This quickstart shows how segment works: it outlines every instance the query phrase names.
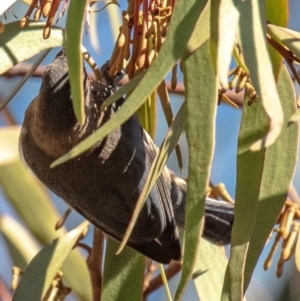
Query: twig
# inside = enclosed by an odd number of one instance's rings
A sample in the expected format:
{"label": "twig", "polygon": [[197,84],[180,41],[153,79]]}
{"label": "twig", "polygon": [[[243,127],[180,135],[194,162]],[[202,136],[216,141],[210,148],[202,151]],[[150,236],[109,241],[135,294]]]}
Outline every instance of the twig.
{"label": "twig", "polygon": [[298,73],[297,72],[292,60],[288,59],[286,59],[287,64],[288,64],[290,69],[294,76],[294,77],[298,83],[299,86],[300,84],[300,77]]}
{"label": "twig", "polygon": [[144,291],[149,287],[154,274],[157,270],[159,266],[158,265],[156,262],[151,260],[148,268],[144,278],[143,291]]}
{"label": "twig", "polygon": [[287,49],[283,46],[280,44],[275,40],[268,34],[266,35],[267,39],[267,42],[275,49],[287,60],[296,61],[294,62],[300,63],[300,61],[291,51]]}
{"label": "twig", "polygon": [[[22,76],[27,72],[30,67],[30,65],[25,63],[22,63],[15,66],[2,75],[8,78],[9,78],[17,76]],[[243,105],[244,92],[236,93],[233,91],[226,91],[225,95],[227,96],[235,103],[239,106]],[[182,96],[185,92],[185,88],[183,84],[184,83],[177,83],[176,89],[173,90],[171,87],[171,83],[170,82],[166,82],[166,86],[168,90],[169,93],[178,94],[182,94]],[[32,77],[39,78],[43,76],[44,71],[46,67],[44,66],[40,66],[32,73]],[[118,83],[120,87],[121,86],[125,85],[128,81],[127,77],[124,78]],[[89,73],[88,75],[90,79],[95,79],[95,77],[93,73]]]}
{"label": "twig", "polygon": [[101,299],[101,294],[102,272],[102,260],[103,254],[104,236],[101,230],[100,230],[95,227],[94,226],[94,231],[93,246],[91,250],[90,254],[87,259],[87,263],[89,271],[91,276],[91,280],[93,293],[93,301],[100,301]]}
{"label": "twig", "polygon": [[[159,287],[163,285],[161,275],[159,275],[152,279],[148,287],[144,290],[143,297],[144,299],[154,291],[158,289]],[[175,276],[181,269],[181,263],[177,262],[172,262],[169,266],[165,271],[166,278],[169,280]]]}

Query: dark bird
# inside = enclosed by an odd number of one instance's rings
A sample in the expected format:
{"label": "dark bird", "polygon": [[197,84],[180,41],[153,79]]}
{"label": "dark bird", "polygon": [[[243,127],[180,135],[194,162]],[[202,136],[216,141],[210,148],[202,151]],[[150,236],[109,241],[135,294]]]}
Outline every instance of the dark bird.
{"label": "dark bird", "polygon": [[[84,69],[85,110],[86,118],[82,126],[77,120],[73,111],[66,55],[63,49],[45,70],[40,91],[38,95],[27,108],[20,138],[21,155],[29,167],[44,184],[92,223],[107,234],[120,241],[123,237],[135,206],[148,175],[152,163],[158,151],[150,136],[142,129],[135,114],[105,138],[87,151],[63,164],[51,169],[50,164],[82,141],[113,116],[125,100],[122,98],[102,112],[101,105],[115,90],[115,80],[108,77],[107,64],[102,67],[103,82],[89,79]],[[165,168],[149,195],[127,244],[153,260],[163,263],[168,263],[172,260],[180,260],[181,252],[177,226],[184,227],[184,212],[186,192],[186,183],[172,174]],[[229,244],[233,220],[233,207],[230,203],[207,198],[205,209],[205,223],[204,236],[216,244]]]}

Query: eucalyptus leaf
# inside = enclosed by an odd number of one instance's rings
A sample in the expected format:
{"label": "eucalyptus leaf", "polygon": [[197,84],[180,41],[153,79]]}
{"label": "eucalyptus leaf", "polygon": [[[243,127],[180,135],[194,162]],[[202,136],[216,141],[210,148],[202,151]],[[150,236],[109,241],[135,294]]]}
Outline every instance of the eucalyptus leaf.
{"label": "eucalyptus leaf", "polygon": [[195,25],[191,36],[186,46],[185,55],[191,54],[193,52],[203,44],[210,36],[210,30],[211,4],[211,0],[206,0],[208,1],[203,1],[204,8],[202,9],[197,21]]}
{"label": "eucalyptus leaf", "polygon": [[30,58],[44,50],[55,47],[63,46],[64,42],[64,30],[55,26],[51,26],[51,36],[46,40],[43,39],[43,30],[46,23],[40,22],[31,22],[24,28],[20,29],[20,22],[16,21],[5,25],[5,32],[1,34],[0,45],[0,74],[4,73],[15,65]]}
{"label": "eucalyptus leaf", "polygon": [[[266,0],[266,16],[269,23],[276,24],[276,25],[285,27],[288,25],[289,11],[288,4],[288,0]],[[276,81],[278,81],[278,79],[283,60],[282,56],[270,45],[268,45],[268,48],[273,68],[273,71]]]}
{"label": "eucalyptus leaf", "polygon": [[66,52],[68,64],[68,71],[71,87],[71,92],[74,112],[77,119],[80,123],[83,123],[85,119],[84,102],[84,88],[83,84],[84,80],[83,65],[83,58],[81,52],[81,47],[83,27],[85,15],[86,10],[87,0],[72,0],[69,5],[66,26],[66,33],[67,37],[66,44]]}
{"label": "eucalyptus leaf", "polygon": [[197,292],[199,297],[199,300],[204,301],[220,300],[222,289],[222,285],[225,272],[227,264],[227,260],[224,254],[225,249],[214,245],[202,238],[201,238],[199,255],[198,254],[195,266],[195,270],[193,274],[193,279],[195,286]]}
{"label": "eucalyptus leaf", "polygon": [[221,0],[219,1],[212,1],[211,31],[211,40],[212,58],[217,62],[213,65],[217,66],[216,70],[219,77],[220,83],[225,87],[223,88],[228,88],[228,73],[230,65],[232,58],[232,54],[239,20],[240,14],[238,10],[235,5],[233,0]]}
{"label": "eucalyptus leaf", "polygon": [[33,259],[25,271],[14,294],[12,301],[35,300],[37,301],[42,299],[60,268],[67,257],[72,250],[88,224],[88,222],[83,222],[82,224],[70,232],[63,235],[42,249]]}
{"label": "eucalyptus leaf", "polygon": [[237,6],[240,13],[239,31],[243,55],[247,66],[250,72],[250,76],[254,87],[259,96],[260,101],[269,119],[270,125],[268,133],[263,137],[251,145],[251,150],[257,151],[274,143],[280,134],[283,124],[283,112],[281,106],[279,97],[277,92],[276,85],[269,54],[266,43],[266,20],[264,12],[265,10],[265,2],[260,0],[240,2]]}
{"label": "eucalyptus leaf", "polygon": [[108,237],[107,239],[106,252],[104,266],[102,289],[101,301],[122,301],[127,300],[134,301],[138,301],[142,300],[142,294],[144,278],[145,261],[145,257],[129,247],[125,247],[122,253],[116,256],[116,253],[119,243]]}
{"label": "eucalyptus leaf", "polygon": [[20,131],[20,127],[18,126],[11,126],[9,127],[0,127],[0,166],[3,165],[11,163],[19,160],[18,139],[19,139]]}
{"label": "eucalyptus leaf", "polygon": [[272,229],[278,218],[286,200],[294,176],[298,153],[299,133],[299,125],[295,123],[290,124],[289,117],[296,112],[296,102],[293,84],[286,66],[282,66],[278,81],[278,92],[284,112],[285,120],[281,134],[275,143],[266,150],[258,204],[255,225],[249,244],[244,273],[245,277],[244,292],[245,292],[250,281],[252,273]]}
{"label": "eucalyptus leaf", "polygon": [[[184,290],[193,273],[196,260],[200,245],[200,239],[202,232],[205,200],[207,191],[214,149],[215,129],[215,122],[217,103],[217,78],[212,65],[210,50],[210,40],[208,40],[184,61],[184,65],[185,75],[184,79],[186,90],[186,132],[189,149],[189,168],[187,188],[187,197],[185,217],[186,223],[184,245],[184,253],[181,279],[176,292],[175,300],[180,300]],[[206,71],[199,74],[199,70],[204,70]]]}
{"label": "eucalyptus leaf", "polygon": [[136,112],[136,114],[142,127],[147,131],[153,140],[154,140],[156,129],[156,94],[157,93],[153,92],[151,94],[143,104]]}
{"label": "eucalyptus leaf", "polygon": [[183,103],[176,116],[164,140],[163,141],[158,153],[155,158],[153,162],[143,189],[137,202],[133,213],[127,229],[125,233],[119,248],[117,252],[120,253],[124,247],[128,240],[136,222],[139,214],[150,192],[164,168],[171,153],[174,149],[178,142],[184,129],[185,102]]}
{"label": "eucalyptus leaf", "polygon": [[[190,0],[176,2],[168,30],[168,35],[162,47],[158,56],[145,74],[141,79],[139,85],[128,97],[118,112],[108,121],[91,135],[63,156],[56,160],[51,166],[53,167],[66,161],[78,155],[88,149],[97,142],[101,140],[109,134],[113,130],[128,119],[143,103],[146,99],[155,89],[161,82],[169,71],[183,54],[187,44],[191,36],[199,15],[205,6],[206,1]],[[121,88],[113,99],[116,100],[120,93],[125,91]]]}
{"label": "eucalyptus leaf", "polygon": [[[163,82],[157,87],[157,92],[159,96],[162,107],[168,126],[170,127],[174,119],[172,109],[170,103],[169,93],[168,93],[165,81],[161,81]],[[183,164],[181,151],[179,141],[175,147],[175,149],[176,155],[180,171],[182,172],[183,168]]]}
{"label": "eucalyptus leaf", "polygon": [[287,28],[282,27],[271,24],[268,24],[268,31],[269,33],[276,41],[285,46],[290,50],[291,50],[296,57],[300,60],[300,45],[299,41],[300,37],[300,33],[296,31],[291,30]]}
{"label": "eucalyptus leaf", "polygon": [[25,269],[31,260],[36,254],[39,251],[40,247],[36,240],[32,236],[25,227],[15,220],[9,216],[5,215],[0,217],[0,230],[7,244],[9,251],[9,253],[13,261],[14,265],[23,270]]}
{"label": "eucalyptus leaf", "polygon": [[[37,240],[43,244],[47,243],[65,232],[63,228],[57,231],[54,228],[59,216],[51,201],[47,192],[29,170],[24,167],[19,160],[18,147],[18,138],[20,131],[20,127],[6,127],[0,129],[0,184],[6,197]],[[81,300],[87,301],[91,300],[91,286],[88,272],[84,257],[76,250],[73,251],[65,262],[63,269],[65,277],[68,283],[72,288],[74,293],[81,298]]]}
{"label": "eucalyptus leaf", "polygon": [[[252,106],[244,105],[238,141],[237,160],[237,173],[236,196],[234,222],[232,232],[230,257],[227,269],[222,295],[222,301],[234,301],[241,300],[243,293],[244,279],[243,274],[247,251],[250,239],[253,233],[257,209],[257,206],[264,164],[265,149],[255,152],[250,151],[250,145],[265,135],[269,128],[269,122],[260,102],[255,102]],[[243,103],[247,104],[250,99],[246,95]]]}

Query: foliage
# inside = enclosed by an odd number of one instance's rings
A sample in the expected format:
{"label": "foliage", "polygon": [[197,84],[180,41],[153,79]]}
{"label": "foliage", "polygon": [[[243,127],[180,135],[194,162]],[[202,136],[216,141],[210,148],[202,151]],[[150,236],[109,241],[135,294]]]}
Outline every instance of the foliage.
{"label": "foliage", "polygon": [[[157,90],[170,128],[162,144],[139,204],[143,204],[147,190],[157,178],[171,151],[176,147],[177,157],[181,166],[181,152],[177,143],[183,130],[186,130],[189,152],[188,199],[186,209],[186,227],[184,235],[184,253],[181,278],[174,300],[180,300],[188,282],[193,279],[200,300],[241,300],[247,290],[255,265],[288,197],[297,159],[299,130],[294,87],[286,66],[288,65],[299,85],[300,80],[293,63],[300,62],[300,52],[299,33],[286,28],[288,17],[288,0],[245,1],[225,0],[177,0],[173,1],[162,1],[172,12],[166,37],[149,65],[133,73],[128,69],[132,79],[107,100],[105,105],[117,100],[121,95],[127,94],[127,100],[117,114],[90,136],[52,164],[56,166],[76,156],[89,148],[126,120],[140,108],[139,115],[143,114],[144,127],[152,133],[155,120],[155,106],[152,101]],[[68,257],[63,267],[64,278],[79,300],[96,300],[99,296],[95,292],[101,285],[93,282],[93,260],[85,266],[83,254],[72,250],[83,230],[83,225],[66,234],[64,228],[55,233],[53,226],[58,219],[58,215],[46,192],[32,175],[17,159],[17,130],[7,127],[0,130],[0,184],[7,197],[27,226],[34,250],[36,241],[44,245],[59,237],[33,257],[15,237],[6,225],[12,222],[5,218],[0,219],[1,229],[12,255],[14,262],[23,268],[28,265],[12,300],[51,300],[50,282],[53,290],[57,287],[52,282],[64,261]],[[203,213],[214,150],[216,112],[218,103],[222,100],[232,104],[226,93],[226,89],[235,87],[243,96],[242,116],[237,149],[237,170],[235,215],[229,263],[216,247],[201,239]],[[83,120],[82,97],[80,71],[82,64],[81,45],[86,4],[81,0],[71,0],[65,29],[52,26],[51,35],[44,41],[42,31],[48,33],[51,22],[29,22],[25,28],[18,28],[18,21],[4,25],[5,31],[0,36],[0,73],[5,74],[14,65],[50,48],[65,45],[67,52],[74,107],[78,120]],[[119,245],[108,239],[105,251],[102,290],[103,300],[141,300],[143,285],[141,280],[145,272],[144,258],[127,247],[119,256],[114,255]],[[185,101],[175,118],[168,108],[169,100],[165,88],[165,77],[171,71],[175,74],[179,60],[184,74]],[[128,11],[134,14],[141,9],[136,1],[128,1]],[[291,226],[285,221],[280,230],[286,242],[290,234],[283,229]],[[129,67],[135,51],[128,57],[118,57],[119,63],[127,60]],[[232,57],[238,67],[229,72]],[[136,214],[129,225],[129,232],[134,226]],[[132,49],[138,42],[134,32]],[[47,218],[41,218],[40,211],[47,212]],[[93,248],[99,251],[96,247],[97,236],[95,235]],[[233,76],[228,84],[228,74]],[[149,275],[151,263],[146,270]],[[125,237],[119,251],[126,242]],[[27,76],[34,73],[32,68]],[[117,42],[115,51],[119,51]]]}

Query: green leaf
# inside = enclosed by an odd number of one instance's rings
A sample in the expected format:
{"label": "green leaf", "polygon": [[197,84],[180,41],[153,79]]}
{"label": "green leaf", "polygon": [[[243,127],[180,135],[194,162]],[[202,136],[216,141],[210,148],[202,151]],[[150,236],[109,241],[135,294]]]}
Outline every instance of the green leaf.
{"label": "green leaf", "polygon": [[273,24],[275,24],[279,26],[283,26],[283,27],[288,25],[289,13],[289,5],[288,0],[266,0],[266,15],[267,21]]}
{"label": "green leaf", "polygon": [[235,5],[233,0],[220,0],[218,1],[212,1],[211,22],[211,48],[213,63],[216,67],[217,73],[219,77],[220,82],[226,89],[228,86],[228,73],[230,65],[232,58],[232,54],[239,20],[240,14]]}
{"label": "green leaf", "polygon": [[[50,200],[46,191],[29,170],[24,167],[19,160],[18,155],[18,139],[20,127],[0,129],[0,184],[6,196],[32,233],[43,245],[66,232],[62,229],[55,231],[54,227],[59,217],[57,212]],[[76,250],[70,254],[63,267],[65,277],[68,283],[72,288],[75,294],[79,296],[83,300],[87,301],[91,300],[91,286],[89,278],[89,274],[86,266],[85,259],[80,252]]]}
{"label": "green leaf", "polygon": [[204,8],[202,9],[194,28],[191,36],[186,46],[185,55],[191,54],[193,52],[203,44],[210,36],[210,24],[211,2],[212,1],[208,0],[207,1],[203,1]]}
{"label": "green leaf", "polygon": [[222,285],[225,272],[227,264],[227,260],[224,254],[221,253],[225,251],[218,246],[214,245],[206,240],[202,238],[200,244],[201,246],[197,258],[195,266],[195,270],[193,274],[193,279],[195,286],[196,290],[201,301],[210,301],[214,300],[216,301],[220,300],[222,289]]}
{"label": "green leaf", "polygon": [[300,45],[299,41],[300,37],[300,33],[296,31],[291,30],[287,28],[282,27],[271,24],[268,24],[268,32],[271,36],[273,38],[279,43],[282,45],[286,46],[289,50],[291,50],[294,55],[299,59],[300,59]]}
{"label": "green leaf", "polygon": [[[75,147],[65,155],[56,160],[51,166],[53,167],[66,161],[78,155],[88,149],[97,142],[101,140],[117,127],[128,119],[134,113],[161,82],[166,75],[182,55],[193,31],[199,15],[206,3],[206,1],[192,0],[186,0],[184,1],[177,1],[173,12],[168,31],[168,35],[160,51],[159,55],[145,74],[139,78],[140,82],[138,87],[134,89],[126,101],[114,116],[107,122],[86,139]],[[115,93],[111,99],[117,100],[121,92],[123,92],[122,88]]]}
{"label": "green leaf", "polygon": [[11,126],[9,127],[0,127],[0,168],[2,164],[3,165],[11,163],[19,160],[18,139],[19,139],[20,131],[20,127],[18,126]]}
{"label": "green leaf", "polygon": [[298,109],[291,117],[289,121],[292,122],[297,122],[299,120],[300,116],[300,112]]}
{"label": "green leaf", "polygon": [[[208,186],[214,148],[215,130],[215,122],[217,102],[217,79],[212,65],[210,51],[210,40],[208,40],[184,61],[184,65],[185,75],[184,79],[186,90],[186,132],[189,149],[189,169],[187,189],[187,200],[185,210],[186,229],[185,233],[184,254],[181,280],[176,292],[175,301],[180,299],[186,286],[192,275],[197,256],[199,249],[199,244],[202,230],[204,210],[204,205]],[[199,72],[199,70],[205,70],[205,72]]]}
{"label": "green leaf", "polygon": [[35,300],[37,301],[42,299],[63,263],[76,244],[82,233],[87,226],[89,222],[84,222],[69,233],[65,234],[52,242],[51,244],[43,248],[33,259],[25,271],[14,294],[12,301]]}
{"label": "green leaf", "polygon": [[119,243],[108,237],[107,239],[103,278],[102,288],[101,301],[122,301],[127,300],[134,301],[138,301],[142,300],[142,296],[144,277],[145,261],[145,257],[129,247],[125,247],[122,253],[115,256]]}
{"label": "green leaf", "polygon": [[44,40],[43,37],[43,30],[46,23],[38,22],[29,22],[28,26],[24,28],[20,29],[20,22],[16,21],[5,25],[5,32],[1,34],[0,45],[0,75],[15,65],[34,56],[44,50],[55,47],[62,46],[64,43],[64,30],[60,28],[53,26],[51,28],[51,35],[48,39]]}
{"label": "green leaf", "polygon": [[275,144],[266,149],[264,165],[259,196],[259,200],[257,210],[256,220],[249,246],[245,268],[245,280],[244,291],[246,291],[256,264],[271,231],[278,218],[286,200],[288,193],[294,174],[297,161],[299,134],[299,124],[289,122],[289,117],[296,112],[296,103],[294,87],[287,68],[283,65],[278,81],[278,90],[284,112],[285,119],[284,126],[280,135]]}
{"label": "green leaf", "polygon": [[22,87],[32,75],[37,68],[48,54],[49,53],[51,49],[47,49],[46,51],[45,49],[33,63],[30,68],[22,78],[14,87],[13,89],[5,99],[2,103],[0,107],[0,110],[5,107],[7,103],[11,101],[11,100],[19,91]]}
{"label": "green leaf", "polygon": [[2,233],[8,247],[10,255],[13,261],[14,265],[18,267],[23,270],[24,270],[29,263],[32,258],[36,255],[40,248],[37,242],[33,238],[31,234],[20,223],[13,219],[9,216],[0,216],[0,230]]}
{"label": "green leaf", "polygon": [[270,125],[269,132],[262,138],[254,143],[251,147],[252,151],[257,151],[274,143],[280,134],[283,124],[283,114],[279,98],[277,91],[271,63],[266,44],[266,21],[264,12],[265,10],[265,1],[259,0],[255,0],[240,2],[237,6],[240,12],[240,21],[239,25],[242,50],[246,64],[250,72],[250,76],[254,86],[259,96],[260,101],[269,119]]}
{"label": "green leaf", "polygon": [[151,94],[144,103],[136,112],[136,114],[142,127],[147,131],[153,140],[154,140],[156,129],[156,94],[157,93],[153,92]]}
{"label": "green leaf", "polygon": [[[157,88],[157,93],[159,96],[162,108],[168,125],[170,127],[174,119],[168,91],[166,86],[165,81],[162,81],[160,85]],[[175,147],[175,149],[176,155],[180,171],[182,172],[183,168],[182,156],[179,141]]]}
{"label": "green leaf", "polygon": [[87,0],[72,0],[69,5],[69,6],[66,24],[66,52],[68,64],[69,76],[70,81],[71,85],[71,93],[73,105],[74,112],[77,119],[80,123],[83,123],[85,119],[84,102],[84,88],[83,84],[84,80],[83,65],[83,60],[81,52],[82,34],[85,14],[86,10]]}
{"label": "green leaf", "polygon": [[265,135],[269,128],[268,120],[260,102],[256,102],[249,106],[247,104],[250,99],[246,95],[244,102],[240,131],[238,140],[237,161],[237,172],[236,195],[234,222],[232,233],[230,259],[228,264],[222,296],[222,301],[229,300],[233,301],[240,300],[243,292],[243,276],[245,260],[249,242],[252,235],[255,222],[256,212],[264,163],[265,149],[255,152],[250,151],[250,146],[255,141]]}
{"label": "green leaf", "polygon": [[[288,1],[286,0],[266,0],[266,13],[267,21],[273,24],[274,24],[285,27],[288,23],[288,19],[289,15],[288,10]],[[268,48],[273,68],[273,72],[275,76],[276,82],[278,79],[283,60],[282,56],[270,45],[268,45]]]}

